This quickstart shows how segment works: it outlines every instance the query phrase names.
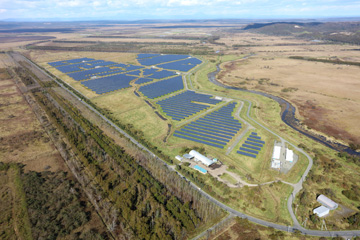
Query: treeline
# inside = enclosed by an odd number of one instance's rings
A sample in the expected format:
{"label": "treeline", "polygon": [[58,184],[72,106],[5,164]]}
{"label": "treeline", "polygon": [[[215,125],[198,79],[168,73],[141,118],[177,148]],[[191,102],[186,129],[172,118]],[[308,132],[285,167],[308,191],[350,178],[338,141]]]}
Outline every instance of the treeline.
{"label": "treeline", "polygon": [[140,154],[142,158],[136,159],[127,154],[121,147],[117,145],[99,129],[82,116],[80,112],[64,99],[57,96],[49,90],[49,92],[35,92],[34,95],[62,131],[74,148],[78,150],[82,166],[92,175],[97,194],[95,201],[104,199],[102,208],[107,207],[108,215],[106,222],[111,222],[111,230],[115,236],[119,235],[126,240],[135,238],[142,239],[186,239],[189,233],[194,232],[197,228],[205,223],[221,216],[222,212],[213,204],[209,202],[183,180],[174,172],[170,172],[164,165],[152,158],[147,158]]}
{"label": "treeline", "polygon": [[173,48],[168,49],[164,48],[158,49],[160,48],[153,48],[153,45],[149,44],[138,45],[136,44],[123,44],[125,45],[117,44],[111,45],[101,44],[88,46],[76,47],[52,46],[44,46],[32,45],[30,44],[25,47],[28,49],[38,50],[65,51],[84,51],[107,52],[125,52],[136,53],[140,52],[147,53],[151,53],[174,54],[182,54],[205,55],[211,55],[215,52],[209,48],[205,47],[197,48],[193,49],[193,48],[178,48],[179,49]]}
{"label": "treeline", "polygon": [[71,41],[59,40],[55,40],[51,42],[58,43],[78,43],[83,44],[81,43],[88,44],[97,44],[116,45],[180,45],[184,46],[189,45],[193,45],[192,43],[180,42],[159,42],[161,41],[153,42],[124,42],[126,41],[118,42],[110,42],[92,41]]}
{"label": "treeline", "polygon": [[324,59],[314,58],[298,56],[291,56],[288,58],[293,59],[302,60],[311,61],[327,63],[338,64],[345,65],[349,65],[360,66],[360,62],[344,61],[343,61],[339,59],[333,59],[335,60],[329,59]]}
{"label": "treeline", "polygon": [[[98,36],[87,36],[87,38],[120,38],[124,39],[128,38],[135,39],[167,39],[186,40],[204,40],[208,39],[208,37],[198,36],[183,36],[179,35],[173,36],[159,37],[153,36],[147,37],[149,36],[129,36],[111,35],[102,35]],[[216,40],[220,38],[218,35]]]}
{"label": "treeline", "polygon": [[[18,228],[16,236],[22,239],[54,239],[63,238],[84,240],[89,239],[99,240],[104,239],[110,239],[104,228],[97,229],[92,227],[88,228],[84,228],[92,218],[92,214],[90,208],[86,202],[82,201],[82,195],[79,184],[70,179],[65,172],[60,171],[56,173],[52,172],[36,172],[32,171],[24,173],[23,169],[24,165],[11,163],[0,163],[0,173],[14,176],[8,180],[13,182],[15,186],[15,193],[12,193],[15,204],[10,204],[13,214],[11,218],[14,223],[15,221]],[[0,231],[0,236],[3,240],[11,237]],[[13,170],[13,174],[8,172]]]}

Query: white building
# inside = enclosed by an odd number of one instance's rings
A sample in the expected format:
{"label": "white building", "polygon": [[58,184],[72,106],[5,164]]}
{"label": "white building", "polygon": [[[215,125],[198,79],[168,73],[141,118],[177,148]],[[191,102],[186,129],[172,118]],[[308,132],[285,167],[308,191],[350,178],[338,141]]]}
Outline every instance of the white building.
{"label": "white building", "polygon": [[294,158],[294,154],[293,150],[288,150],[290,149],[286,148],[286,161],[293,162]]}
{"label": "white building", "polygon": [[175,155],[175,159],[181,162],[182,162],[183,158],[181,156],[177,155],[176,157]]}
{"label": "white building", "polygon": [[326,207],[322,206],[319,207],[314,209],[313,212],[313,213],[318,215],[319,218],[320,216],[320,218],[325,216],[329,214],[330,211],[331,210]]}
{"label": "white building", "polygon": [[281,148],[280,146],[274,146],[273,154],[272,159],[275,160],[280,160]]}
{"label": "white building", "polygon": [[333,210],[337,208],[338,206],[338,204],[327,197],[321,194],[321,195],[318,196],[317,201],[323,205],[324,206],[331,210]]}
{"label": "white building", "polygon": [[206,157],[194,150],[191,150],[189,153],[189,155],[192,155],[195,159],[195,161],[199,161],[203,163],[204,165],[209,166],[213,164],[214,162],[208,158]]}
{"label": "white building", "polygon": [[271,165],[272,168],[279,169],[281,168],[281,164],[280,160],[272,160]]}

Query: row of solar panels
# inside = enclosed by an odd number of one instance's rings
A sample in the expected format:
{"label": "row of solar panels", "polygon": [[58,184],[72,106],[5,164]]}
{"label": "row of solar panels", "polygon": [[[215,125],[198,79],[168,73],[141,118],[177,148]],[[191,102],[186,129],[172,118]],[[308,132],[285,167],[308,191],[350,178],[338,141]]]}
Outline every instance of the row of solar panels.
{"label": "row of solar panels", "polygon": [[87,62],[95,60],[96,59],[88,58],[84,57],[86,58],[82,58],[67,60],[53,62],[47,63],[50,65],[54,67],[60,66],[67,65],[75,63]]}
{"label": "row of solar panels", "polygon": [[118,74],[120,75],[116,75],[95,79],[82,82],[83,85],[94,91],[98,94],[102,94],[108,92],[130,87],[130,81],[131,81],[137,78],[135,77],[122,74]]}
{"label": "row of solar panels", "polygon": [[262,138],[258,136],[256,132],[252,132],[247,139],[244,144],[240,147],[240,151],[237,151],[238,154],[244,155],[250,157],[256,158],[263,146],[264,143],[265,145],[265,142],[260,139]]}
{"label": "row of solar panels", "polygon": [[[196,93],[193,91],[186,91],[157,102],[158,105],[160,105],[164,113],[169,116],[174,120],[179,121],[186,118],[191,116],[210,107],[208,104],[214,105],[222,101],[211,98],[213,97],[210,95]],[[204,102],[206,104],[200,104]]]}
{"label": "row of solar panels", "polygon": [[140,87],[139,90],[142,94],[151,99],[152,99],[165,95],[169,94],[176,91],[182,90],[184,87],[182,76],[177,76],[172,78],[171,78],[153,83],[146,85]]}
{"label": "row of solar panels", "polygon": [[196,66],[202,63],[202,61],[196,58],[189,58],[182,60],[158,65],[156,66],[166,69],[176,70],[179,71],[186,72],[190,70]]}
{"label": "row of solar panels", "polygon": [[156,55],[145,58],[139,58],[139,54],[137,59],[140,64],[143,65],[148,66],[160,64],[170,62],[188,58],[191,56],[187,55],[180,55],[168,54],[166,55]]}
{"label": "row of solar panels", "polygon": [[190,123],[183,127],[179,130],[175,131],[174,136],[201,143],[220,148],[224,148],[225,145],[229,143],[234,136],[239,132],[242,127],[241,123],[232,116],[232,113],[237,103],[233,102],[225,106]]}

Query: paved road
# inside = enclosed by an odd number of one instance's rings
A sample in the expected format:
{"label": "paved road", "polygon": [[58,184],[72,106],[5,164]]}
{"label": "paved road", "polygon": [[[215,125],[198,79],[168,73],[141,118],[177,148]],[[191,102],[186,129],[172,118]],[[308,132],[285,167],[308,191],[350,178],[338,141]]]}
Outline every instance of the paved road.
{"label": "paved road", "polygon": [[[193,188],[198,190],[202,195],[215,204],[223,209],[236,216],[247,219],[255,223],[263,225],[263,226],[272,227],[279,230],[285,231],[292,232],[297,229],[306,235],[321,236],[327,237],[342,236],[360,236],[360,230],[348,231],[329,231],[309,230],[301,227],[297,220],[291,206],[294,197],[302,188],[303,177],[298,183],[294,184],[294,190],[292,194],[288,199],[288,208],[291,215],[294,220],[294,226],[286,226],[277,224],[253,217],[240,212],[220,202],[205,192],[193,183],[189,181],[189,183]],[[105,121],[126,137],[137,146],[141,149],[147,152],[156,159],[163,162],[167,166],[170,171],[175,171],[173,167],[169,165],[163,160],[158,157],[148,149],[124,131],[117,126],[91,106],[85,102],[79,99],[82,103],[90,109]],[[55,81],[65,90],[72,95],[78,99],[78,96],[75,94],[64,85],[60,82],[59,82],[44,71],[25,57],[24,59],[39,70],[44,74]],[[309,165],[303,175],[305,179],[312,166],[313,162],[311,157],[305,152],[301,149],[294,145],[289,142],[289,144],[302,153],[309,159]],[[247,112],[247,117],[268,131],[281,139],[281,137],[264,126],[260,123],[250,117],[251,102],[247,100],[242,100],[249,102],[249,106]],[[183,177],[180,173],[176,172],[182,177]],[[73,87],[72,90],[77,91]]]}

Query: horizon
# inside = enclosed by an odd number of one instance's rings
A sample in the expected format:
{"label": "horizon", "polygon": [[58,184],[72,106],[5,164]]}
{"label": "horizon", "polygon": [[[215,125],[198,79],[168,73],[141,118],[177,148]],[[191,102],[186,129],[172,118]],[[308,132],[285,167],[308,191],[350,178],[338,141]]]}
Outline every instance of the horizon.
{"label": "horizon", "polygon": [[0,21],[11,21],[26,20],[39,21],[43,20],[68,21],[97,21],[101,20],[106,21],[130,21],[153,20],[210,20],[233,19],[255,19],[259,20],[268,19],[304,19],[355,18],[360,16],[360,1],[356,0],[315,0],[311,1],[307,0],[294,0],[296,1],[284,0],[274,2],[267,0],[240,0],[236,1],[224,0],[213,0],[209,1],[189,0],[137,0],[129,2],[114,0],[109,0],[102,2],[95,0],[67,0],[63,1],[53,0],[47,1],[41,0],[19,1],[3,0],[0,6]]}

